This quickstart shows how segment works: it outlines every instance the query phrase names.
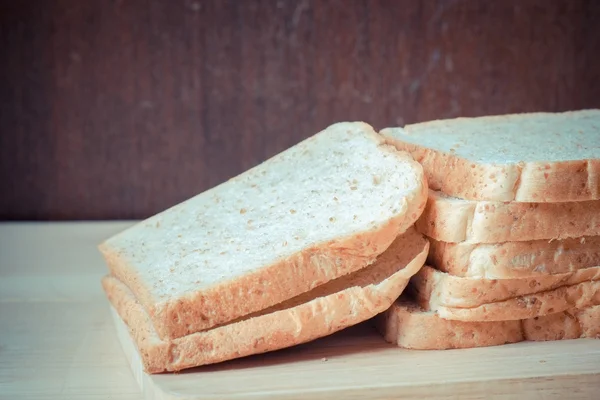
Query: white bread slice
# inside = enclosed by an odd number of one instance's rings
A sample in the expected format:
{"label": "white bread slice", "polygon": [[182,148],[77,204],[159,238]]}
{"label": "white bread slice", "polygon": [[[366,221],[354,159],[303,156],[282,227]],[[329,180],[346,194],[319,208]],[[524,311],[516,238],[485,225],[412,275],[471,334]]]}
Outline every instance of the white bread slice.
{"label": "white bread slice", "polygon": [[563,113],[536,113],[441,120],[409,125],[404,128],[391,128],[381,131],[398,148],[409,152],[423,165],[431,188],[463,199],[529,202],[554,202],[600,200],[600,110],[583,110]]}
{"label": "white bread slice", "polygon": [[600,267],[598,266],[579,270],[569,273],[540,276],[528,278],[488,279],[458,277],[442,272],[430,266],[424,266],[411,280],[412,287],[420,293],[426,293],[427,298],[430,305],[440,305],[449,307],[470,308],[506,300],[520,296],[542,292],[587,281],[596,281],[600,279]]}
{"label": "white bread slice", "polygon": [[440,270],[456,276],[463,277],[486,279],[526,278],[541,277],[553,274],[571,273],[586,268],[600,266],[600,236],[584,237],[550,241],[544,240],[517,242],[508,242],[491,244],[449,243],[430,239],[430,251],[428,257],[428,263]]}
{"label": "white bread slice", "polygon": [[326,282],[367,266],[392,243],[395,237],[414,223],[423,210],[427,195],[427,186],[421,166],[408,155],[384,143],[383,139],[365,123],[338,123],[233,179],[150,218],[107,240],[100,247],[112,274],[127,285],[147,311],[161,338],[172,338],[207,329],[274,305],[312,289]]}
{"label": "white bread slice", "polygon": [[583,309],[573,309],[540,317],[521,320],[483,322],[447,320],[439,317],[435,312],[424,310],[413,301],[403,296],[386,311],[375,318],[376,327],[386,341],[407,349],[430,350],[482,347],[500,345],[528,340],[532,341],[563,340],[581,338],[600,338],[600,306],[594,306]]}
{"label": "white bread slice", "polygon": [[549,203],[529,203],[482,201],[465,200],[448,196],[438,191],[430,190],[426,208],[416,224],[418,231],[434,239],[447,242],[496,243],[510,241],[523,241],[600,235],[600,201]]}
{"label": "white bread slice", "polygon": [[453,320],[470,321],[497,321],[526,319],[548,315],[572,309],[580,309],[600,305],[600,281],[588,281],[569,286],[564,286],[551,290],[520,296],[497,302],[484,304],[476,307],[468,308],[462,308],[448,307],[430,302],[427,292],[418,292],[411,286],[412,291],[419,305],[427,310],[436,311],[441,318]]}
{"label": "white bread slice", "polygon": [[402,292],[410,279],[424,263],[428,249],[428,241],[412,230],[398,238],[375,263],[361,270],[329,282],[309,292],[271,308],[226,325],[174,339],[161,339],[156,332],[148,315],[129,289],[116,278],[109,276],[104,278],[103,287],[112,305],[129,328],[130,333],[136,344],[146,371],[152,373],[174,371],[283,348],[306,342],[332,333],[370,318],[386,310]]}

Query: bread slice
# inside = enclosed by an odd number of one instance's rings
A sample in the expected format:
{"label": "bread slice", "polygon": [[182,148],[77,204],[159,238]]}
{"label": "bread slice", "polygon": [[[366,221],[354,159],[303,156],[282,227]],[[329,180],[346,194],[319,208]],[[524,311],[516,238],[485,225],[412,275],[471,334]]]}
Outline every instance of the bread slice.
{"label": "bread slice", "polygon": [[418,230],[428,236],[437,240],[448,242],[495,243],[510,241],[525,241],[545,239],[557,239],[575,237],[600,235],[600,201],[549,203],[529,203],[482,201],[465,200],[448,196],[438,191],[430,190],[426,208],[416,224]]}
{"label": "bread slice", "polygon": [[529,202],[556,202],[596,200],[600,199],[600,110],[583,110],[563,113],[536,113],[441,120],[409,125],[404,128],[392,128],[381,131],[397,148],[410,152],[424,167],[431,188],[463,199]]}
{"label": "bread slice", "polygon": [[600,236],[593,236],[550,241],[544,240],[517,242],[508,242],[491,244],[449,243],[430,239],[430,251],[427,262],[440,270],[455,276],[484,279],[539,278],[554,274],[572,273],[578,270],[596,266],[600,266]]}
{"label": "bread slice", "polygon": [[154,328],[149,316],[130,290],[116,278],[109,276],[104,278],[103,287],[112,305],[127,325],[139,351],[147,372],[152,373],[178,370],[274,350],[306,342],[332,333],[370,318],[386,310],[402,292],[410,279],[424,263],[428,249],[428,242],[420,235],[411,230],[398,238],[372,265],[347,276],[336,279],[286,302],[229,324],[220,326],[207,331],[194,333],[175,339],[161,339]]}
{"label": "bread slice", "polygon": [[529,278],[485,279],[459,277],[442,272],[430,266],[425,266],[411,279],[411,284],[418,293],[426,294],[429,304],[463,308],[470,308],[506,300],[516,297],[550,290],[583,282],[600,280],[600,266],[592,267],[569,273],[541,276]]}
{"label": "bread slice", "polygon": [[497,302],[484,304],[476,307],[466,308],[447,307],[429,301],[428,292],[418,292],[411,286],[412,291],[419,305],[427,310],[436,311],[441,318],[453,320],[470,321],[497,321],[526,319],[548,315],[572,309],[580,309],[600,305],[600,281],[587,281],[575,285],[563,286],[551,290],[520,296]]}
{"label": "bread slice", "polygon": [[413,300],[402,298],[397,301],[384,313],[378,315],[375,319],[377,329],[387,341],[403,348],[425,350],[434,350],[481,347],[500,345],[528,340],[539,341],[584,338],[600,338],[600,306],[594,306],[583,309],[573,309],[541,317],[537,317],[523,320],[476,322],[449,320],[441,318],[433,311],[427,311],[418,306]]}
{"label": "bread slice", "polygon": [[146,310],[161,338],[175,338],[216,326],[277,304],[339,277],[368,266],[389,246],[396,237],[414,223],[423,210],[427,195],[427,186],[421,166],[408,155],[384,143],[383,139],[364,123],[338,123],[233,179],[150,218],[107,240],[100,247],[112,274],[126,284]]}

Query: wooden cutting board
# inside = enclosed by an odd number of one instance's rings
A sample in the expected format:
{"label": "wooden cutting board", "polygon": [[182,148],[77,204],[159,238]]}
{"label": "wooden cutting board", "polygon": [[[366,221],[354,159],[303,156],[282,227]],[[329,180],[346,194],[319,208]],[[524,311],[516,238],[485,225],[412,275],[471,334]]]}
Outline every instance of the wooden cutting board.
{"label": "wooden cutting board", "polygon": [[554,342],[520,343],[502,346],[476,349],[436,351],[415,351],[399,349],[388,344],[367,324],[354,327],[327,338],[293,348],[193,369],[175,374],[149,375],[143,372],[141,361],[125,326],[114,310],[112,314],[123,349],[134,375],[146,398],[151,399],[333,399],[387,399],[391,398],[414,399],[450,398],[463,399],[517,398],[594,399],[600,391],[600,340],[584,339]]}

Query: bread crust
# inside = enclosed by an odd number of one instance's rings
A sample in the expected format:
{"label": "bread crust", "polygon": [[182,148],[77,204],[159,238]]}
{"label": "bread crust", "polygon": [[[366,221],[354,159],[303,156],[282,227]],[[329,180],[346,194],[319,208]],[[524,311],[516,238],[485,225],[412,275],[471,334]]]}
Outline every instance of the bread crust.
{"label": "bread crust", "polygon": [[408,151],[425,169],[430,188],[458,197],[471,200],[530,202],[570,202],[594,200],[600,199],[598,188],[600,177],[600,160],[570,161],[549,163],[539,162],[523,162],[511,165],[483,164],[471,161],[449,154],[407,143],[396,144],[398,149]]}
{"label": "bread crust", "polygon": [[486,279],[458,277],[438,270],[430,266],[424,266],[411,280],[412,287],[421,294],[426,296],[430,305],[463,308],[470,308],[498,302],[521,296],[544,292],[564,286],[570,286],[583,282],[596,281],[600,279],[600,267],[592,267],[575,271],[576,272],[524,278]]}
{"label": "bread crust", "polygon": [[[178,300],[155,304],[144,283],[137,276],[134,269],[128,264],[119,262],[117,256],[108,250],[104,250],[104,255],[111,273],[130,288],[136,288],[139,301],[148,312],[158,333],[161,338],[175,338],[184,336],[194,332],[206,330],[268,307],[311,290],[332,279],[349,274],[373,263],[378,255],[382,253],[399,232],[398,221],[391,221],[379,230],[313,247],[238,279],[234,282],[224,282],[209,289]],[[408,229],[407,221],[400,221],[400,229]],[[337,264],[336,260],[345,260]]]}
{"label": "bread crust", "polygon": [[386,341],[404,348],[424,350],[466,348],[482,347],[500,345],[528,340],[539,341],[584,338],[600,338],[600,306],[594,306],[582,309],[572,309],[544,316],[521,320],[480,322],[476,321],[460,321],[443,319],[434,312],[424,310],[411,300],[400,298],[385,312],[375,317],[375,325]]}
{"label": "bread crust", "polygon": [[448,307],[430,302],[427,293],[414,291],[415,298],[419,305],[427,310],[436,311],[441,318],[452,320],[471,321],[500,321],[525,319],[538,317],[565,311],[571,309],[580,309],[600,305],[600,281],[587,281],[575,285],[565,286],[542,292],[515,297],[505,300],[469,308]]}
{"label": "bread crust", "polygon": [[[403,141],[401,135],[395,134],[399,129],[389,128],[381,131],[398,149],[409,152],[424,167],[430,187],[456,197],[475,200],[530,202],[556,202],[600,200],[600,158],[544,162],[546,161],[528,161],[497,163],[488,163],[461,157],[451,150],[442,151]],[[417,131],[421,134],[433,134],[451,124],[455,125],[455,130],[460,130],[461,119],[455,120],[437,120],[407,126],[403,129],[408,133]],[[524,118],[544,118],[544,113],[532,113],[528,115],[509,115],[482,117],[481,122],[489,125]],[[591,114],[598,110],[564,113],[565,118]],[[568,156],[577,157],[576,153]]]}
{"label": "bread crust", "polygon": [[485,279],[505,279],[543,277],[555,274],[572,273],[579,270],[600,265],[600,236],[585,237],[560,240],[547,240],[495,243],[491,244],[449,243],[430,239],[430,252],[428,256],[428,263],[437,269],[455,276]]}
{"label": "bread crust", "polygon": [[[279,349],[306,342],[332,333],[370,318],[386,310],[401,293],[410,279],[424,263],[428,249],[428,241],[412,231],[411,248],[392,245],[391,251],[382,254],[376,263],[349,276],[340,278],[288,302],[232,323],[173,339],[160,339],[149,316],[130,290],[115,277],[108,276],[103,279],[103,287],[113,307],[128,327],[140,354],[146,371],[150,373],[174,371]],[[403,248],[402,254],[393,251]]]}
{"label": "bread crust", "polygon": [[400,152],[388,145],[367,124],[359,124],[368,136],[380,147],[381,151],[392,153],[398,162],[407,163],[420,179],[415,185],[415,190],[399,199],[398,214],[387,221],[367,228],[360,233],[306,246],[303,250],[234,279],[224,280],[208,288],[174,298],[159,300],[153,297],[150,287],[142,278],[130,260],[125,258],[108,243],[101,244],[99,248],[105,259],[111,275],[115,276],[131,290],[147,312],[161,338],[177,338],[196,332],[206,330],[269,307],[313,289],[326,282],[353,272],[372,264],[383,251],[388,248],[395,238],[412,226],[424,209],[427,197],[427,186],[421,166],[407,153]]}
{"label": "bread crust", "polygon": [[422,233],[437,240],[446,242],[493,243],[512,241],[525,241],[547,239],[559,239],[575,237],[600,235],[600,201],[548,203],[527,203],[465,200],[447,196],[437,191],[430,190],[426,207],[416,224],[417,229]]}

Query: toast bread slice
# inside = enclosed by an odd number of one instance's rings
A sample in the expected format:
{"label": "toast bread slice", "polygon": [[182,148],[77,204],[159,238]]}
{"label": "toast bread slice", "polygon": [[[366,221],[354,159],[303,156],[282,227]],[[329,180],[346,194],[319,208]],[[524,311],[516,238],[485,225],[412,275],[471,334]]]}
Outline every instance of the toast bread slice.
{"label": "toast bread slice", "polygon": [[578,202],[544,203],[527,203],[466,200],[446,195],[438,191],[430,190],[426,207],[416,224],[418,231],[437,240],[446,242],[493,243],[512,241],[526,241],[546,239],[559,239],[586,236],[600,236],[600,201],[595,200]]}
{"label": "toast bread slice", "polygon": [[175,338],[214,327],[267,308],[369,265],[403,232],[413,225],[425,206],[427,187],[422,167],[407,154],[385,144],[383,138],[365,123],[340,123],[332,126],[237,177],[137,224],[99,245],[111,273],[127,286],[147,312],[160,338]]}
{"label": "toast bread slice", "polygon": [[506,300],[520,296],[543,292],[565,286],[574,285],[583,282],[600,280],[600,266],[592,267],[575,271],[576,272],[524,278],[488,279],[458,277],[438,270],[426,265],[410,280],[413,288],[420,293],[425,293],[430,304],[461,308],[470,308]]}
{"label": "toast bread slice", "polygon": [[433,311],[426,311],[409,298],[402,296],[385,312],[375,317],[375,325],[386,341],[403,348],[423,350],[437,350],[493,346],[524,341],[540,341],[585,338],[600,338],[600,306],[594,306],[582,309],[572,309],[550,315],[522,320],[480,322],[476,321],[460,321],[443,319]]}
{"label": "toast bread slice", "polygon": [[487,303],[479,306],[467,308],[447,307],[430,301],[430,296],[428,292],[420,292],[411,285],[410,290],[418,304],[426,310],[436,311],[441,318],[453,320],[470,321],[502,321],[526,319],[562,312],[571,309],[580,309],[600,305],[600,281],[588,281],[568,286],[562,286],[555,289],[519,296],[505,300],[492,303]]}
{"label": "toast bread slice", "polygon": [[430,251],[428,257],[428,263],[439,270],[455,276],[484,279],[504,279],[544,277],[548,275],[570,273],[590,267],[600,266],[600,236],[589,236],[591,237],[572,238],[560,240],[545,240],[514,242],[473,244],[469,243],[449,243],[430,239]]}
{"label": "toast bread slice", "polygon": [[398,238],[372,265],[346,276],[336,279],[288,301],[228,324],[219,326],[207,331],[198,332],[174,339],[161,339],[156,331],[148,314],[129,289],[115,277],[109,275],[102,280],[103,287],[113,307],[128,327],[131,335],[138,349],[146,371],[150,373],[179,370],[284,348],[325,336],[368,319],[386,310],[404,290],[410,279],[425,262],[428,246],[427,240],[413,229]]}
{"label": "toast bread slice", "polygon": [[594,109],[559,113],[533,113],[440,120],[408,125],[404,128],[389,128],[381,131],[398,149],[407,151],[423,165],[431,188],[459,198],[478,200],[531,202],[554,202],[600,200],[600,110]]}

